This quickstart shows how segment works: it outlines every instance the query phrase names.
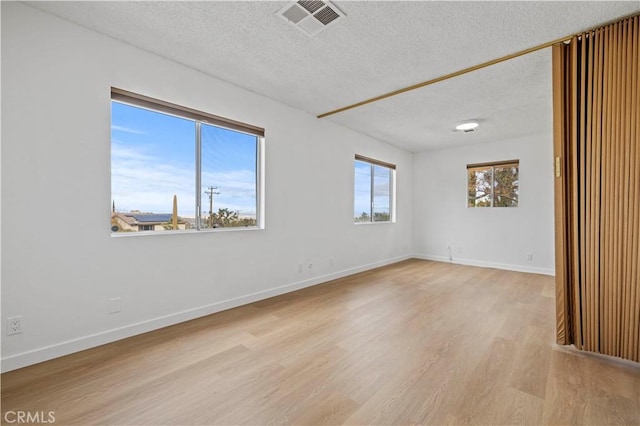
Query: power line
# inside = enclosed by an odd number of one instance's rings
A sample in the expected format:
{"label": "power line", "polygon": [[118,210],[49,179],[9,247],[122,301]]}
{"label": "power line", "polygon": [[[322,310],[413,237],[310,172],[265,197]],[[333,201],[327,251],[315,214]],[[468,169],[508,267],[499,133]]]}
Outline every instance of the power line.
{"label": "power line", "polygon": [[219,195],[218,187],[209,186],[207,190],[204,191],[204,193],[209,195],[210,208],[209,211],[209,227],[213,227],[213,196],[215,195]]}

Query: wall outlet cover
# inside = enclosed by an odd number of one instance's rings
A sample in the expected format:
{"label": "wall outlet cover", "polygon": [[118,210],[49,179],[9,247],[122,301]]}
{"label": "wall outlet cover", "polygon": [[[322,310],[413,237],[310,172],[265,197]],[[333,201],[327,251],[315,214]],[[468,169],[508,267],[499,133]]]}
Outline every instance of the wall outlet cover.
{"label": "wall outlet cover", "polygon": [[21,322],[22,317],[20,316],[17,316],[13,317],[7,318],[7,335],[13,335],[22,333]]}

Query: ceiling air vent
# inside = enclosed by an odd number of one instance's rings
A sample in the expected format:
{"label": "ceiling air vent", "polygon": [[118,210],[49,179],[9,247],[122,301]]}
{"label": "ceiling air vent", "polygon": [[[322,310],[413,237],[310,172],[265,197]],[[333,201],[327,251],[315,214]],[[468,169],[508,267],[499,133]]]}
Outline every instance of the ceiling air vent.
{"label": "ceiling air vent", "polygon": [[337,7],[328,1],[312,0],[302,0],[288,4],[276,13],[281,16],[290,23],[310,36],[314,36],[335,23],[340,18],[346,16]]}

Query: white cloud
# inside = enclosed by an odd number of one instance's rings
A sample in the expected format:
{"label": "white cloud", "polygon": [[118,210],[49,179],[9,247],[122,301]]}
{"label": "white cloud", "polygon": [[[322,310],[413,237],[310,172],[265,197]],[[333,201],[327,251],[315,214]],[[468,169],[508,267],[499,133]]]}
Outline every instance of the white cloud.
{"label": "white cloud", "polygon": [[[112,182],[112,196],[118,211],[138,210],[159,213],[168,213],[172,211],[173,194],[177,194],[179,214],[186,217],[195,217],[195,175],[193,166],[183,166],[177,163],[167,163],[167,160],[145,152],[142,147],[126,147],[116,141],[112,145],[112,162],[111,166]],[[235,170],[221,173],[203,173],[202,180],[203,191],[209,186],[217,186],[220,194],[214,196],[214,212],[221,208],[227,208],[233,211],[239,211],[241,215],[255,214],[256,202],[255,172],[248,170]],[[203,215],[209,210],[209,198],[204,192],[201,197]]]}
{"label": "white cloud", "polygon": [[137,134],[141,135],[142,134],[147,134],[143,131],[139,130],[122,126],[112,124],[111,129],[114,130],[132,134]]}
{"label": "white cloud", "polygon": [[195,209],[194,193],[195,179],[192,168],[180,167],[176,164],[167,164],[165,160],[153,155],[146,153],[140,148],[123,146],[115,141],[112,145],[111,181],[112,189],[112,198],[116,205],[116,209],[123,211],[138,210],[159,213],[167,213],[172,211],[174,193],[178,196],[179,214],[192,217]]}

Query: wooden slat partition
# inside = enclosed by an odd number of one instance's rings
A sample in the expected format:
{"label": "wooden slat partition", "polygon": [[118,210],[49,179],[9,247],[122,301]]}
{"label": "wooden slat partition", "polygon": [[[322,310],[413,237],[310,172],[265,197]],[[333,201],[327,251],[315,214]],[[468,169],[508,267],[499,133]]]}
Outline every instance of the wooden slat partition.
{"label": "wooden slat partition", "polygon": [[558,344],[574,344],[577,348],[624,358],[640,362],[640,69],[640,18],[635,16],[575,37],[567,44],[555,44],[553,53],[554,73],[554,153],[562,166],[562,173],[556,173],[556,252],[557,340]]}
{"label": "wooden slat partition", "polygon": [[[632,222],[631,237],[631,259],[639,259],[637,262],[630,262],[630,277],[640,277],[640,210],[634,207],[640,205],[640,145],[632,145],[632,168],[631,172],[632,180],[630,206]],[[632,34],[633,44],[631,60],[632,73],[631,126],[631,139],[640,140],[640,20],[635,20]],[[634,329],[630,331],[630,336],[635,336],[639,341],[640,339],[640,320],[640,309],[632,312],[631,321]],[[631,287],[630,303],[640,306],[640,289],[640,284]],[[631,358],[640,360],[640,342],[635,346],[630,347]]]}

